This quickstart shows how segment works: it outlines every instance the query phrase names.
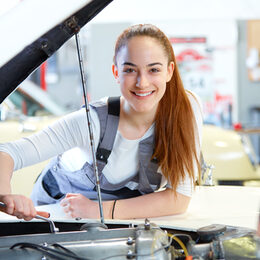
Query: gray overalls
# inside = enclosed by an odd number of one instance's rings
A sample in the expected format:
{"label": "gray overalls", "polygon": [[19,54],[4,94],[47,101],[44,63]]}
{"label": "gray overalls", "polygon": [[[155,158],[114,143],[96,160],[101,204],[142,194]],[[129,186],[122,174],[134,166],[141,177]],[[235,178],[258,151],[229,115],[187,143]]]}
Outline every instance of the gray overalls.
{"label": "gray overalls", "polygon": [[[103,200],[109,200],[135,197],[144,194],[151,193],[160,187],[162,175],[157,172],[158,165],[155,159],[151,160],[154,146],[154,135],[150,136],[139,143],[139,170],[135,176],[116,184],[111,184],[102,173],[102,171],[106,164],[109,156],[112,150],[118,127],[120,108],[120,97],[110,97],[106,105],[97,102],[90,105],[96,109],[100,122],[100,140],[96,154],[102,197]],[[68,193],[79,193],[90,199],[97,200],[96,183],[92,164],[91,166],[87,161],[80,170],[74,171],[68,171],[63,169],[59,163],[60,157],[56,156],[45,168],[36,181],[31,197],[35,205],[39,205],[56,203]],[[137,187],[134,191],[124,186],[130,182],[135,182]]]}

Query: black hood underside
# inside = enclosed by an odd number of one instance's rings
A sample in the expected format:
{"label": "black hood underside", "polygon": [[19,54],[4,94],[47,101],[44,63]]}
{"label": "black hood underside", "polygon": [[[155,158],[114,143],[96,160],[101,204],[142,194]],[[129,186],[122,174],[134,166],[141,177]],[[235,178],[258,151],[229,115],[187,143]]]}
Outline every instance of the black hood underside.
{"label": "black hood underside", "polygon": [[24,49],[0,69],[0,103],[13,91],[17,88],[19,84],[23,81],[38,67],[45,61],[65,43],[69,39],[83,27],[87,23],[108,5],[108,4],[114,0],[93,0],[79,11],[60,24],[56,26]]}

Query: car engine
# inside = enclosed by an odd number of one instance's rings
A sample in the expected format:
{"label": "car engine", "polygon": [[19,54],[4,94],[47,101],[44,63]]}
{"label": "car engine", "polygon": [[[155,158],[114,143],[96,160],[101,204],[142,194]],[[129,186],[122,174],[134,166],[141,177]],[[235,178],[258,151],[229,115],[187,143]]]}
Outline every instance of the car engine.
{"label": "car engine", "polygon": [[114,259],[118,260],[125,259],[136,259],[140,260],[157,259],[163,260],[170,259],[253,259],[259,259],[257,255],[259,244],[259,239],[254,231],[246,228],[242,228],[217,224],[203,227],[195,231],[176,229],[162,228],[146,219],[145,222],[137,225],[111,224],[106,225],[96,221],[83,224],[82,220],[76,220],[72,222],[52,222],[51,233],[48,224],[40,221],[33,222],[24,222],[0,223],[0,259],[15,259],[24,260],[37,259],[41,260],[52,259],[72,259],[99,260]]}

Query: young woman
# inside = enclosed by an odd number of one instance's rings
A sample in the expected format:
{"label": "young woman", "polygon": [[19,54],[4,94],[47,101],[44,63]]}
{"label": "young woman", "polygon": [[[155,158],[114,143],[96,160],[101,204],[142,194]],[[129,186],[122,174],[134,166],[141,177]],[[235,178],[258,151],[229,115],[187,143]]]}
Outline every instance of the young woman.
{"label": "young woman", "polygon": [[[92,103],[90,111],[93,125],[96,155],[98,164],[103,202],[104,217],[124,219],[154,217],[183,213],[188,207],[195,181],[199,174],[199,163],[202,121],[201,109],[198,99],[191,93],[185,90],[181,81],[172,47],[170,42],[163,32],[153,25],[145,24],[132,26],[124,31],[119,37],[115,45],[114,64],[112,68],[113,74],[120,88],[122,94],[121,98],[105,99]],[[0,146],[0,201],[4,202],[8,207],[0,209],[10,214],[28,220],[34,217],[36,213],[33,203],[38,205],[59,202],[66,213],[72,217],[93,218],[99,218],[99,212],[96,194],[96,189],[85,111],[82,109],[66,116],[48,128],[28,138]],[[39,177],[33,191],[32,200],[23,196],[11,194],[10,181],[13,171],[25,166],[56,156]]]}

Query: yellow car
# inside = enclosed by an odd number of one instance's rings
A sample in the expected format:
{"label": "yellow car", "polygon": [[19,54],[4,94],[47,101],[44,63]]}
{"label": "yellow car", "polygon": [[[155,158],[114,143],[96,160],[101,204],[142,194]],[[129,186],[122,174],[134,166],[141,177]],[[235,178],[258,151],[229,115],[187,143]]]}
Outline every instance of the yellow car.
{"label": "yellow car", "polygon": [[260,170],[255,153],[248,135],[232,130],[225,129],[212,125],[204,125],[203,130],[202,150],[205,162],[207,166],[212,165],[212,178],[214,184],[239,185],[256,185],[260,186]]}

